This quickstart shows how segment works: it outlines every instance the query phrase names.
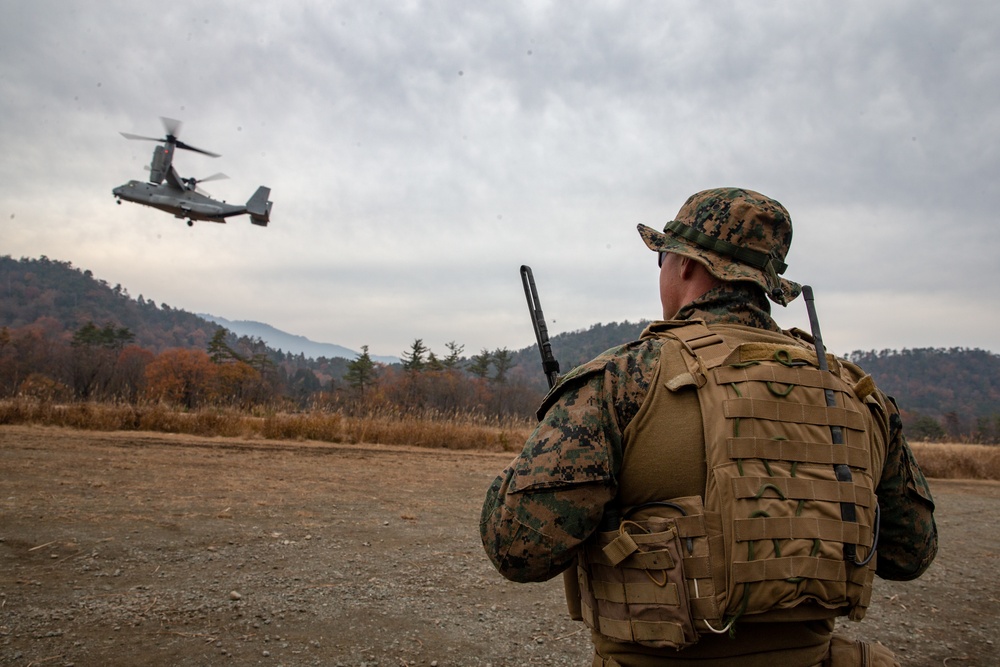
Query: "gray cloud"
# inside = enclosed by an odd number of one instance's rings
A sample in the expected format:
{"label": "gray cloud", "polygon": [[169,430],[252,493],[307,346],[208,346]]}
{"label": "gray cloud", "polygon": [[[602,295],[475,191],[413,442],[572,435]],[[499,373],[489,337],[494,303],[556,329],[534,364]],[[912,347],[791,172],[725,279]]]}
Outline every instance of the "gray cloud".
{"label": "gray cloud", "polygon": [[[453,339],[473,350],[531,343],[516,268],[526,262],[536,269],[553,332],[659,315],[652,258],[635,234],[635,222],[661,226],[693,191],[720,185],[744,185],[778,198],[790,209],[797,228],[788,276],[814,285],[820,297],[826,340],[837,350],[910,346],[978,346],[998,350],[995,252],[1000,240],[991,204],[997,198],[1000,7],[987,1],[952,5],[919,1],[789,3],[512,3],[487,7],[455,2],[363,3],[172,3],[170,11],[140,13],[130,3],[102,3],[99,9],[44,1],[10,7],[0,28],[0,143],[0,227],[6,253],[64,259],[156,301],[235,319],[255,319],[320,340],[396,355],[418,336],[436,348]],[[272,227],[252,228],[244,222],[188,227],[160,212],[112,203],[111,187],[143,174],[153,143],[123,141],[118,131],[157,136],[160,115],[184,119],[183,139],[224,156],[178,155],[177,168],[196,177],[222,170],[232,178],[207,188],[217,197],[242,202],[260,182],[273,187]],[[804,308],[797,303],[779,313],[782,324],[803,326]]]}

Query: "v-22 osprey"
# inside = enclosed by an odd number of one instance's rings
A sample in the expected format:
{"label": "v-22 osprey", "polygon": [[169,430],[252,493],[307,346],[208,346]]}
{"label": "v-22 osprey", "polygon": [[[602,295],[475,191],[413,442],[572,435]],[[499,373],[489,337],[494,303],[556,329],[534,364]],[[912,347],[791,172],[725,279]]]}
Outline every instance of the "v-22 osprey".
{"label": "v-22 osprey", "polygon": [[148,206],[171,213],[177,218],[186,219],[189,227],[196,220],[225,223],[227,218],[248,213],[251,223],[261,226],[268,226],[272,204],[268,199],[271,190],[261,185],[244,205],[235,205],[213,199],[197,187],[199,183],[227,178],[225,174],[219,173],[202,179],[182,178],[173,166],[172,161],[176,149],[183,149],[214,157],[219,155],[184,143],[177,138],[182,123],[177,120],[161,117],[166,133],[165,137],[157,138],[121,133],[126,139],[155,141],[161,144],[155,147],[149,168],[150,174],[148,182],[133,180],[114,188],[112,192],[119,205],[123,200]]}

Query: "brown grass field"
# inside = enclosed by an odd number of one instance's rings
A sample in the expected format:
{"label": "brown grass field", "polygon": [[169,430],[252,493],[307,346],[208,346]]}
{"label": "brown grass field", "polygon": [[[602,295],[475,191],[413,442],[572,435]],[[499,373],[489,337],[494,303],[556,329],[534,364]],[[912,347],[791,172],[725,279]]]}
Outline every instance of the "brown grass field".
{"label": "brown grass field", "polygon": [[911,447],[920,467],[928,478],[971,480],[1000,480],[1000,446],[948,443],[911,443]]}
{"label": "brown grass field", "polygon": [[334,443],[373,443],[429,447],[458,450],[518,451],[534,426],[523,419],[500,419],[477,414],[443,414],[433,411],[414,414],[403,414],[387,410],[372,411],[362,416],[346,416],[336,412],[316,411],[290,413],[264,410],[250,412],[224,408],[205,408],[186,412],[158,404],[143,405],[84,403],[59,404],[22,398],[0,400],[0,424],[57,426],[96,431],[142,431],[216,437],[234,437],[246,439],[307,440]]}
{"label": "brown grass field", "polygon": [[[230,409],[202,409],[194,411],[180,411],[160,405],[137,406],[87,403],[58,404],[19,398],[0,401],[0,424],[56,426],[98,431],[142,431],[214,437],[300,441],[310,440],[342,444],[373,443],[447,449],[504,452],[517,452],[532,430],[534,424],[518,419],[501,420],[470,414],[444,415],[433,412],[413,415],[379,411],[357,418],[321,411],[291,413],[273,412],[251,413]],[[1000,446],[953,443],[911,442],[911,447],[919,464],[927,476],[940,479],[984,480],[1000,481]]]}

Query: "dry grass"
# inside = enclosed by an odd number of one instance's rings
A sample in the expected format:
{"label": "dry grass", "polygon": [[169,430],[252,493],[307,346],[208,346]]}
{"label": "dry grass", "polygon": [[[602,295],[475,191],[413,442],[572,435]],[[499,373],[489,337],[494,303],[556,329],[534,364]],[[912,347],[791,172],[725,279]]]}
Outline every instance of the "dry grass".
{"label": "dry grass", "polygon": [[39,424],[101,431],[136,430],[208,436],[357,443],[372,443],[419,446],[450,449],[471,449],[491,451],[518,451],[534,426],[525,420],[488,418],[478,414],[403,414],[384,411],[357,417],[321,411],[294,413],[268,411],[257,413],[228,409],[207,408],[193,411],[182,411],[158,404],[140,406],[88,403],[58,404],[21,397],[0,402],[0,424]]}
{"label": "dry grass", "polygon": [[515,451],[520,449],[533,428],[532,424],[520,419],[504,420],[476,415],[455,415],[447,416],[433,413],[425,415],[372,414],[361,418],[346,419],[345,430],[349,435],[351,442],[373,442],[389,444],[401,444],[461,450]]}
{"label": "dry grass", "polygon": [[[359,417],[321,411],[298,413],[272,412],[253,413],[231,409],[208,409],[181,411],[158,404],[140,406],[88,403],[57,404],[24,397],[0,401],[0,424],[40,424],[101,431],[136,430],[196,435],[287,440],[312,440],[339,443],[372,443],[418,446],[458,450],[519,451],[534,425],[518,419],[502,420],[474,414],[447,414],[435,413],[409,414],[383,410]],[[927,477],[945,479],[1000,480],[1000,446],[947,443],[911,443],[914,455]]]}
{"label": "dry grass", "polygon": [[1000,480],[1000,446],[948,443],[911,443],[911,447],[918,463],[926,476],[930,478],[955,479]]}

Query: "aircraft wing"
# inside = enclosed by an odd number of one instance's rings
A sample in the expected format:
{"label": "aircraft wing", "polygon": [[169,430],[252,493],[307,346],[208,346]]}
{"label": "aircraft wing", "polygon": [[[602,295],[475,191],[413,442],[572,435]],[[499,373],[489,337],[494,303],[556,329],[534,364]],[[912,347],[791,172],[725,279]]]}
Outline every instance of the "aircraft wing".
{"label": "aircraft wing", "polygon": [[174,168],[171,166],[167,173],[166,178],[170,186],[175,188],[183,192],[186,188],[185,185]]}

